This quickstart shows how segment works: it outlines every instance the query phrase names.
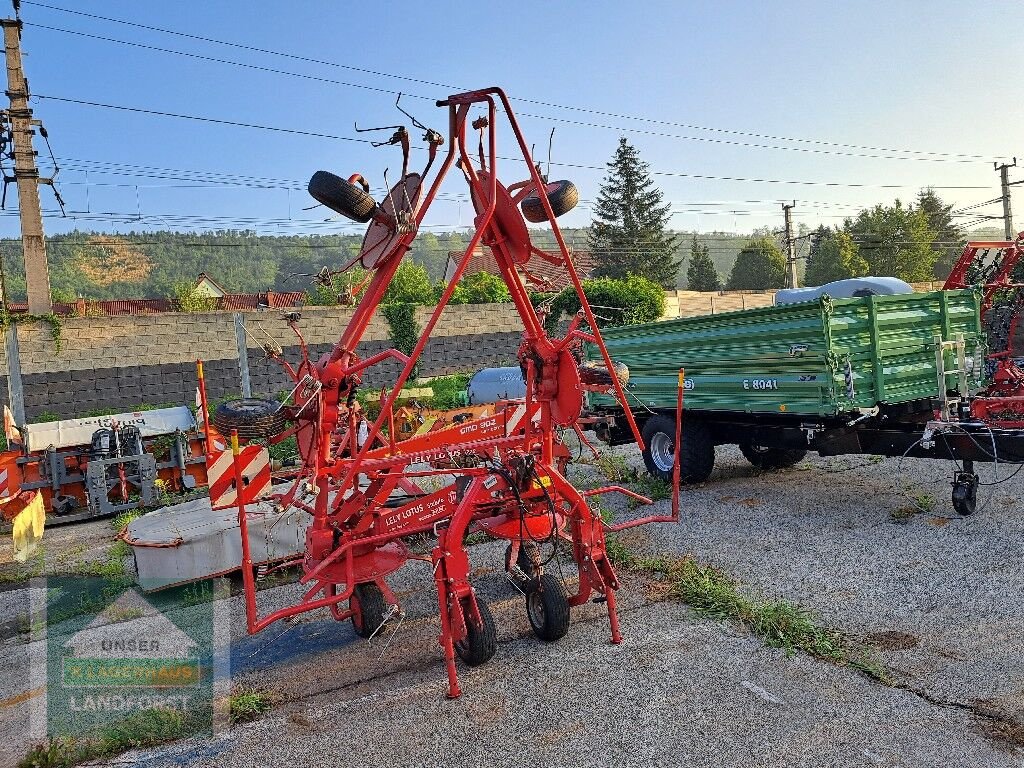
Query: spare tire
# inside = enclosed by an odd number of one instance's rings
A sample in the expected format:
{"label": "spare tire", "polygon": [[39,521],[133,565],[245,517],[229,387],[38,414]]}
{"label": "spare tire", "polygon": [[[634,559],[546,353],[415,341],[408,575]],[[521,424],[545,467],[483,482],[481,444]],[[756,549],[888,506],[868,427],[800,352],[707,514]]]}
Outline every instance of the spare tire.
{"label": "spare tire", "polygon": [[[561,180],[545,185],[545,191],[555,217],[559,217],[575,208],[579,200],[579,192],[573,183],[567,180]],[[532,223],[542,223],[547,221],[547,215],[542,202],[538,194],[534,193],[526,197],[521,204],[521,209],[526,220]]]}
{"label": "spare tire", "polygon": [[765,471],[771,471],[790,467],[804,459],[807,454],[807,450],[797,449],[765,448],[751,442],[739,443],[740,451],[753,467]]}
{"label": "spare tire", "polygon": [[284,431],[287,421],[285,414],[280,410],[280,405],[275,401],[256,398],[243,398],[224,402],[216,408],[211,418],[212,425],[223,435],[229,436],[232,430],[237,430],[239,437],[246,440],[271,438]]}
{"label": "spare tire", "polygon": [[[601,361],[587,361],[578,365],[582,384],[586,386],[607,387],[613,385],[613,377],[605,364]],[[629,380],[629,369],[625,364],[612,360],[614,375],[624,388]]]}
{"label": "spare tire", "polygon": [[371,196],[361,188],[334,174],[326,171],[317,171],[311,178],[308,185],[309,194],[320,203],[337,212],[360,223],[365,223],[371,220],[377,205]]}

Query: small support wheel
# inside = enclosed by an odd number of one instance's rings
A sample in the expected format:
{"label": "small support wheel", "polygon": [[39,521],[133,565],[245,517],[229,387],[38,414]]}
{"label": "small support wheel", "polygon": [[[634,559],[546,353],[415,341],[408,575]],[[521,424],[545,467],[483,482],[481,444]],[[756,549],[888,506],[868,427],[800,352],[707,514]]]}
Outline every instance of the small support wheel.
{"label": "small support wheel", "polygon": [[497,648],[496,630],[493,618],[487,604],[478,596],[476,600],[482,626],[475,626],[471,618],[471,598],[462,599],[462,608],[466,617],[467,635],[465,639],[455,643],[455,650],[461,659],[469,666],[474,667],[484,664],[494,656]]}
{"label": "small support wheel", "polygon": [[545,641],[551,642],[562,638],[568,631],[570,612],[569,602],[562,582],[552,574],[543,574],[533,581],[526,593],[526,605],[527,617],[536,636]]}
{"label": "small support wheel", "polygon": [[378,628],[384,624],[389,608],[382,592],[376,584],[371,583],[357,584],[349,601],[350,608],[354,613],[351,620],[355,631],[358,636],[365,638],[371,637]]}
{"label": "small support wheel", "polygon": [[[574,209],[580,200],[578,190],[572,182],[565,180],[550,183],[545,186],[545,191],[553,213],[556,218]],[[521,207],[524,218],[531,223],[542,223],[547,221],[547,215],[539,195],[532,193],[522,200]]]}
{"label": "small support wheel", "polygon": [[977,493],[979,482],[979,476],[972,472],[963,471],[954,473],[952,493],[952,503],[955,511],[962,516],[966,516],[974,514],[977,508]]}

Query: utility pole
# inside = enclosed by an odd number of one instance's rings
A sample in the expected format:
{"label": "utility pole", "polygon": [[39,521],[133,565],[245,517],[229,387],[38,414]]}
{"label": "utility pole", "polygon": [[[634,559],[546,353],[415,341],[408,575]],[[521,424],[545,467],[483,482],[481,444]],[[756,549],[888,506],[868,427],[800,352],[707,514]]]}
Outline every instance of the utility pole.
{"label": "utility pole", "polygon": [[797,262],[796,258],[794,238],[792,228],[791,210],[795,207],[795,201],[791,204],[782,204],[785,220],[785,235],[787,250],[787,275],[789,288],[798,288]]}
{"label": "utility pole", "polygon": [[1015,234],[1013,230],[1012,215],[1010,192],[1010,183],[1008,177],[1008,170],[1012,167],[1016,167],[1018,158],[1014,157],[1012,163],[994,164],[994,169],[1000,171],[1002,201],[1003,205],[1004,235],[1007,241],[1013,240]]}
{"label": "utility pole", "polygon": [[[14,180],[17,184],[28,299],[28,311],[32,314],[49,314],[52,310],[47,260],[38,187],[40,180],[33,147],[34,125],[39,125],[33,118],[29,103],[28,84],[23,71],[20,43],[22,24],[20,18],[0,20],[4,35],[8,90],[10,105],[8,112],[14,155]],[[19,4],[15,1],[15,12]]]}

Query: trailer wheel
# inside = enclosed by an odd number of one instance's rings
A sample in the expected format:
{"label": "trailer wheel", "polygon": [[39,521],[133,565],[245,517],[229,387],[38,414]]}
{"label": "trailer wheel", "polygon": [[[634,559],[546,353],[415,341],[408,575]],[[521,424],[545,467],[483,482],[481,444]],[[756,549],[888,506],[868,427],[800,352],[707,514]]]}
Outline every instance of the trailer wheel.
{"label": "trailer wheel", "polygon": [[542,640],[552,642],[562,638],[568,630],[570,614],[570,606],[562,582],[552,574],[542,574],[539,579],[534,579],[526,593],[526,605],[527,617],[536,636]]}
{"label": "trailer wheel", "polygon": [[370,221],[377,206],[372,197],[364,190],[334,174],[326,171],[317,171],[311,178],[308,185],[308,192],[318,202],[337,212],[359,223],[365,223]]}
{"label": "trailer wheel", "polygon": [[[706,424],[699,420],[689,418],[683,420],[682,437],[682,451],[680,457],[680,481],[685,484],[701,483],[707,480],[713,470],[715,457],[713,440]],[[642,457],[650,475],[672,483],[675,455],[675,418],[659,414],[649,418],[643,426],[642,436],[645,445]]]}
{"label": "trailer wheel", "polygon": [[388,612],[388,605],[380,588],[374,583],[357,584],[349,601],[349,606],[355,613],[351,618],[354,630],[359,637],[370,638],[384,622]]}
{"label": "trailer wheel", "polygon": [[[479,610],[482,626],[477,628],[471,621],[467,621],[467,637],[463,640],[455,643],[455,650],[463,661],[470,666],[479,666],[490,660],[495,654],[497,647],[496,631],[493,618],[488,606],[481,598],[477,597],[476,602]],[[463,611],[468,616],[470,612],[471,600],[465,597],[462,602]]]}
{"label": "trailer wheel", "polygon": [[755,468],[766,471],[776,470],[792,466],[805,458],[807,453],[805,450],[793,449],[765,448],[752,443],[744,443],[739,445],[740,450],[744,456]]}
{"label": "trailer wheel", "polygon": [[[579,202],[579,192],[573,183],[567,180],[561,180],[546,185],[545,190],[554,215],[558,217],[572,210]],[[521,209],[526,220],[532,223],[542,223],[547,221],[547,215],[540,198],[538,194],[534,193],[524,198],[521,204]]]}
{"label": "trailer wheel", "polygon": [[256,398],[243,398],[224,402],[216,408],[211,418],[212,425],[222,434],[228,437],[232,430],[237,430],[239,437],[246,440],[271,438],[284,430],[287,420],[278,403],[274,401]]}

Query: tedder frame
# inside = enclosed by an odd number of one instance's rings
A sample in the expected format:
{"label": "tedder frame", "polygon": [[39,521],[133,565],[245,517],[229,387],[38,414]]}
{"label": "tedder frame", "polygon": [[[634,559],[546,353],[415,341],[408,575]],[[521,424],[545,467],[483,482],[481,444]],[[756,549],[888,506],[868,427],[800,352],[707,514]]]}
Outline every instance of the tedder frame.
{"label": "tedder frame", "polygon": [[[402,111],[424,133],[429,158],[422,174],[408,171],[409,133],[400,125],[386,144],[402,146],[402,176],[379,205],[369,195],[369,186],[359,173],[346,180],[320,170],[310,181],[310,193],[323,204],[369,226],[357,261],[370,272],[359,302],[337,345],[317,360],[311,359],[294,314],[285,318],[299,337],[302,358],[297,367],[279,358],[297,386],[279,410],[292,426],[268,435],[243,428],[255,422],[213,423],[230,434],[237,454],[239,437],[297,438],[301,462],[297,480],[273,498],[284,507],[298,507],[311,515],[302,562],[304,593],[297,604],[259,616],[243,494],[237,494],[248,631],[256,632],[276,621],[325,607],[338,620],[351,619],[358,634],[368,638],[401,609],[385,579],[411,558],[428,561],[436,587],[449,697],[460,695],[455,656],[472,666],[488,661],[496,650],[495,627],[489,608],[471,585],[466,533],[477,531],[508,541],[506,568],[524,587],[527,615],[538,638],[555,641],[567,632],[569,609],[592,600],[606,603],[613,644],[621,641],[615,596],[620,584],[605,547],[605,530],[678,519],[678,488],[671,515],[649,516],[609,526],[587,500],[596,495],[618,491],[649,505],[650,500],[617,486],[580,491],[564,475],[570,455],[560,437],[565,429],[579,433],[585,390],[613,394],[634,440],[643,443],[638,429],[556,219],[575,205],[579,195],[568,181],[548,183],[535,162],[506,95],[498,87],[452,95],[436,104],[449,110],[448,149],[424,197],[420,192],[445,138]],[[395,441],[394,408],[476,247],[489,246],[525,329],[517,355],[527,384],[525,399],[504,404],[495,414]],[[455,166],[464,174],[476,213],[473,236],[409,355],[392,348],[361,360],[356,349],[446,176]],[[527,283],[542,284],[530,271],[531,258],[564,268],[582,307],[561,338],[550,337],[528,294]],[[363,371],[390,359],[402,368],[371,425],[355,397]],[[505,118],[530,175],[507,187],[498,180],[497,123]],[[568,542],[580,576],[574,591],[542,567],[556,555],[559,541]],[[558,247],[549,252],[533,246],[526,221],[549,224]],[[404,540],[418,533],[437,536],[429,557],[412,553]],[[604,365],[579,366],[582,343],[597,345]],[[480,135],[477,153],[466,147],[472,109],[485,109],[470,125]],[[552,545],[552,554],[542,558],[541,545]]]}

